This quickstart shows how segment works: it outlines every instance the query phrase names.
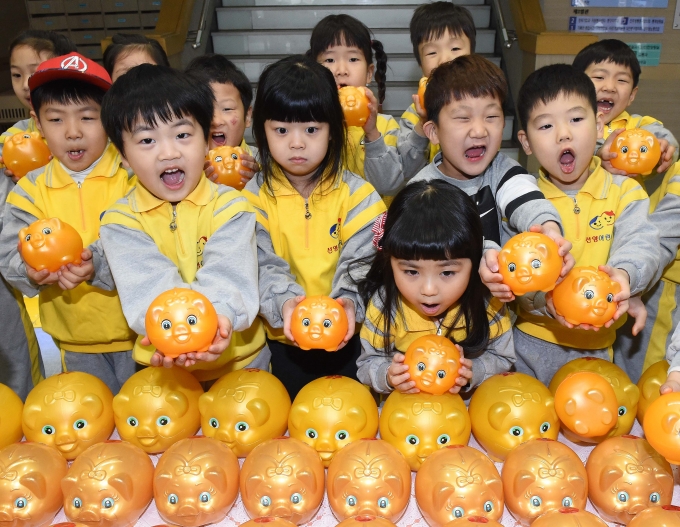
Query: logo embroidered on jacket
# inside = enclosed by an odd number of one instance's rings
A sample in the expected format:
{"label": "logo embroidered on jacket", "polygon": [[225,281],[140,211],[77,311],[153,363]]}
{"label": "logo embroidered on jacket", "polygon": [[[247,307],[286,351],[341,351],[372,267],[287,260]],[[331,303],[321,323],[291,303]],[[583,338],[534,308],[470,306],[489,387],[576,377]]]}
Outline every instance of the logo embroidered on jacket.
{"label": "logo embroidered on jacket", "polygon": [[593,230],[599,230],[607,226],[612,226],[615,221],[615,215],[613,211],[606,211],[601,214],[597,216],[590,220],[589,225]]}

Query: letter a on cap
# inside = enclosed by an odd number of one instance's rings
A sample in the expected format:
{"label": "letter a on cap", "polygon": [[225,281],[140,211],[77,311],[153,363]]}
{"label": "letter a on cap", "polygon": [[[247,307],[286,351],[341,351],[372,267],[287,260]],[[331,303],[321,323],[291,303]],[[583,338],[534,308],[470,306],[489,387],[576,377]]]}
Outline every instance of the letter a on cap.
{"label": "letter a on cap", "polygon": [[61,63],[61,69],[67,69],[76,70],[81,72],[85,72],[88,67],[85,61],[80,58],[80,57],[76,55],[72,55],[64,59]]}

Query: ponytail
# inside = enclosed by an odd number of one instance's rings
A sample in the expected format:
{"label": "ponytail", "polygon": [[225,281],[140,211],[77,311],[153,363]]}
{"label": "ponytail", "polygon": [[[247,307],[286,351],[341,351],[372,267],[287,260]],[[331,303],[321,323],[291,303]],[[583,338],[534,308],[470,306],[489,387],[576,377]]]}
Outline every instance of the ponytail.
{"label": "ponytail", "polygon": [[375,53],[376,63],[376,68],[374,77],[378,87],[378,101],[381,107],[384,100],[386,92],[386,83],[387,55],[384,51],[382,43],[377,40],[371,40],[371,46]]}

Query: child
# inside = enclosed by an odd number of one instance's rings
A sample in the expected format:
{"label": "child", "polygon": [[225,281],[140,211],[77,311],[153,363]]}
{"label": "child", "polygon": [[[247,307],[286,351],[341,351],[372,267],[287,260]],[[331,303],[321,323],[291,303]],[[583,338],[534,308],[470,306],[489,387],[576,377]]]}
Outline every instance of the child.
{"label": "child", "polygon": [[[240,147],[246,153],[240,156],[242,169],[241,174],[243,184],[247,183],[260,168],[256,161],[257,149],[246,144],[244,137],[245,129],[251,125],[253,89],[244,73],[223,55],[209,54],[193,59],[185,71],[197,82],[209,85],[213,92],[215,99],[215,105],[209,139],[209,148],[213,149],[222,146]],[[205,169],[208,176],[214,181],[217,177],[211,165],[207,163]]]}
{"label": "child", "polygon": [[[414,55],[420,65],[424,77],[429,77],[434,69],[441,64],[475,52],[476,40],[476,30],[473,18],[467,9],[447,1],[438,1],[424,4],[415,9],[410,24],[410,35]],[[423,125],[428,119],[425,109],[421,106],[418,95],[413,95],[413,103],[404,113],[399,122],[398,150],[402,159],[404,180],[408,181],[430,162],[439,151],[437,145],[431,145],[423,129]]]}
{"label": "child", "polygon": [[174,360],[154,350],[147,337],[138,339],[134,352],[135,360],[143,364],[171,366],[175,364],[188,367],[200,381],[211,381],[232,370],[248,367],[267,369],[269,361],[262,324],[253,324],[258,309],[255,212],[237,190],[210,182],[203,174],[214,101],[210,88],[205,84],[195,84],[186,74],[161,66],[139,65],[119,79],[105,98],[102,113],[105,129],[120,152],[124,163],[136,173],[138,184],[103,215],[101,231],[102,244],[129,324],[140,336],[145,334],[145,316],[151,302],[161,293],[176,287],[198,290],[211,301],[218,314],[219,326],[211,346],[206,352],[183,354]]}
{"label": "child", "polygon": [[[27,30],[15,38],[11,43],[9,48],[10,56],[10,69],[13,90],[17,97],[26,108],[31,109],[30,95],[28,83],[28,79],[36,70],[39,64],[54,57],[76,51],[75,45],[66,37],[56,32],[35,30]],[[1,157],[5,141],[11,136],[20,132],[31,132],[38,131],[33,117],[19,122],[0,135],[0,169],[4,170],[5,175],[12,178],[15,184],[17,179],[10,170],[5,169]]]}
{"label": "child", "polygon": [[[364,313],[355,284],[348,274],[349,266],[374,253],[371,230],[375,218],[385,210],[382,200],[369,183],[342,168],[346,143],[344,120],[332,72],[304,56],[290,56],[267,67],[260,77],[253,116],[253,130],[257,141],[262,169],[246,186],[243,192],[256,209],[260,300],[260,312],[267,322],[268,341],[272,354],[272,372],[283,382],[292,398],[308,382],[324,375],[337,374],[356,378],[356,361],[360,351],[359,337],[355,334],[355,323],[362,322]],[[348,316],[348,330],[339,351],[332,353],[321,350],[304,351],[297,347],[290,331],[291,313],[304,296],[327,295],[341,303]]]}
{"label": "child", "polygon": [[[7,281],[29,297],[39,293],[40,313],[44,331],[52,336],[61,348],[63,366],[68,371],[83,371],[101,378],[115,394],[135,369],[131,351],[135,336],[126,323],[116,291],[107,291],[95,286],[105,264],[98,244],[100,216],[106,208],[124,195],[130,188],[127,172],[120,166],[121,159],[114,147],[110,145],[100,119],[101,102],[112,81],[102,67],[76,53],[51,59],[41,64],[29,80],[34,119],[54,157],[44,168],[36,170],[21,178],[7,199],[0,241],[0,270]],[[81,265],[70,264],[53,273],[47,270],[37,271],[24,263],[17,247],[19,231],[37,220],[56,217],[77,229],[84,243]]]}
{"label": "child", "polygon": [[503,284],[498,268],[497,255],[501,245],[511,236],[531,229],[548,235],[560,245],[560,254],[565,260],[561,276],[566,274],[573,264],[573,258],[568,255],[570,244],[562,238],[559,214],[538,189],[535,178],[516,162],[499,152],[505,120],[502,108],[507,92],[505,77],[499,68],[479,55],[467,55],[439,66],[432,73],[425,98],[428,118],[423,128],[433,145],[437,145],[442,149],[430,164],[413,178],[410,182],[441,179],[464,190],[475,201],[482,223],[486,251],[480,267],[483,281],[495,296],[504,301],[515,299],[509,287]]}
{"label": "child", "polygon": [[[520,91],[518,109],[523,128],[517,135],[527,155],[534,154],[540,163],[539,188],[561,213],[566,238],[573,243],[572,252],[579,266],[597,266],[621,286],[621,291],[612,299],[619,304],[612,321],[595,332],[573,327],[554,311],[551,293],[526,295],[520,299],[517,322],[514,331],[518,371],[531,374],[547,385],[559,367],[576,357],[591,356],[611,360],[611,347],[615,338],[615,322],[628,310],[628,296],[643,291],[654,277],[659,261],[658,229],[648,219],[649,200],[645,192],[634,179],[610,174],[601,167],[599,158],[592,157],[597,137],[602,128],[594,86],[587,76],[571,66],[560,64],[541,68],[529,76]],[[607,221],[595,221],[606,216]]]}
{"label": "child", "polygon": [[[309,56],[333,72],[338,89],[344,86],[365,87],[370,83],[375,73],[379,95],[377,100],[370,89],[363,88],[369,101],[370,116],[363,127],[348,126],[347,169],[363,177],[372,184],[381,196],[394,196],[404,183],[400,156],[397,151],[397,138],[399,127],[395,118],[377,112],[385,97],[385,77],[387,57],[380,42],[372,39],[368,28],[358,20],[348,15],[328,15],[316,25],[311,35]],[[373,49],[376,55],[376,65],[373,64]]]}
{"label": "child", "polygon": [[112,37],[112,42],[105,50],[103,56],[103,65],[111,77],[114,82],[122,75],[135,66],[147,63],[157,65],[170,66],[166,53],[158,41],[148,38],[143,35],[133,34],[117,34]]}
{"label": "child", "polygon": [[395,390],[407,393],[419,392],[408,372],[403,353],[416,338],[429,334],[443,335],[451,339],[468,358],[462,359],[456,384],[450,391],[457,394],[463,386],[475,387],[488,377],[509,370],[515,359],[510,320],[502,303],[489,297],[477,272],[483,251],[482,225],[474,203],[463,191],[439,180],[413,183],[400,192],[391,204],[384,223],[384,235],[377,241],[378,251],[360,289],[364,302],[368,306],[361,334],[362,353],[357,362],[359,379],[381,394]]}
{"label": "child", "polygon": [[649,116],[631,115],[625,110],[634,102],[638,89],[638,83],[641,72],[641,68],[634,52],[626,43],[616,39],[606,39],[594,43],[581,50],[574,60],[573,66],[578,70],[586,73],[595,85],[598,111],[602,113],[605,124],[602,138],[598,140],[597,147],[603,161],[602,166],[610,172],[616,174],[627,175],[624,171],[613,168],[610,162],[611,156],[609,152],[611,141],[605,142],[616,130],[627,130],[635,128],[642,128],[652,133],[659,139],[662,155],[657,171],[659,173],[665,172],[678,157],[678,144],[671,132],[664,128],[661,122]]}

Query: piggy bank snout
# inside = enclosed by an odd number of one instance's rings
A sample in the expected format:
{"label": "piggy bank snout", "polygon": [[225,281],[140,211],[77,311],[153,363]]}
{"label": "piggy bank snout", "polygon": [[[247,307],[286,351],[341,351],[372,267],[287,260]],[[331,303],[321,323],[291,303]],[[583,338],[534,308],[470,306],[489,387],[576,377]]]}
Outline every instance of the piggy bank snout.
{"label": "piggy bank snout", "polygon": [[195,506],[191,504],[185,503],[179,509],[177,515],[180,517],[190,517],[195,516],[199,513]]}
{"label": "piggy bank snout", "polygon": [[99,514],[91,508],[88,508],[83,510],[82,509],[77,519],[80,522],[99,522],[100,518]]}
{"label": "piggy bank snout", "polygon": [[6,505],[0,508],[0,523],[8,522],[12,522],[14,519],[13,515],[9,506],[7,505]]}
{"label": "piggy bank snout", "polygon": [[292,512],[286,504],[285,506],[285,502],[286,501],[282,500],[276,503],[274,508],[271,513],[271,516],[285,518],[289,518],[292,516]]}

